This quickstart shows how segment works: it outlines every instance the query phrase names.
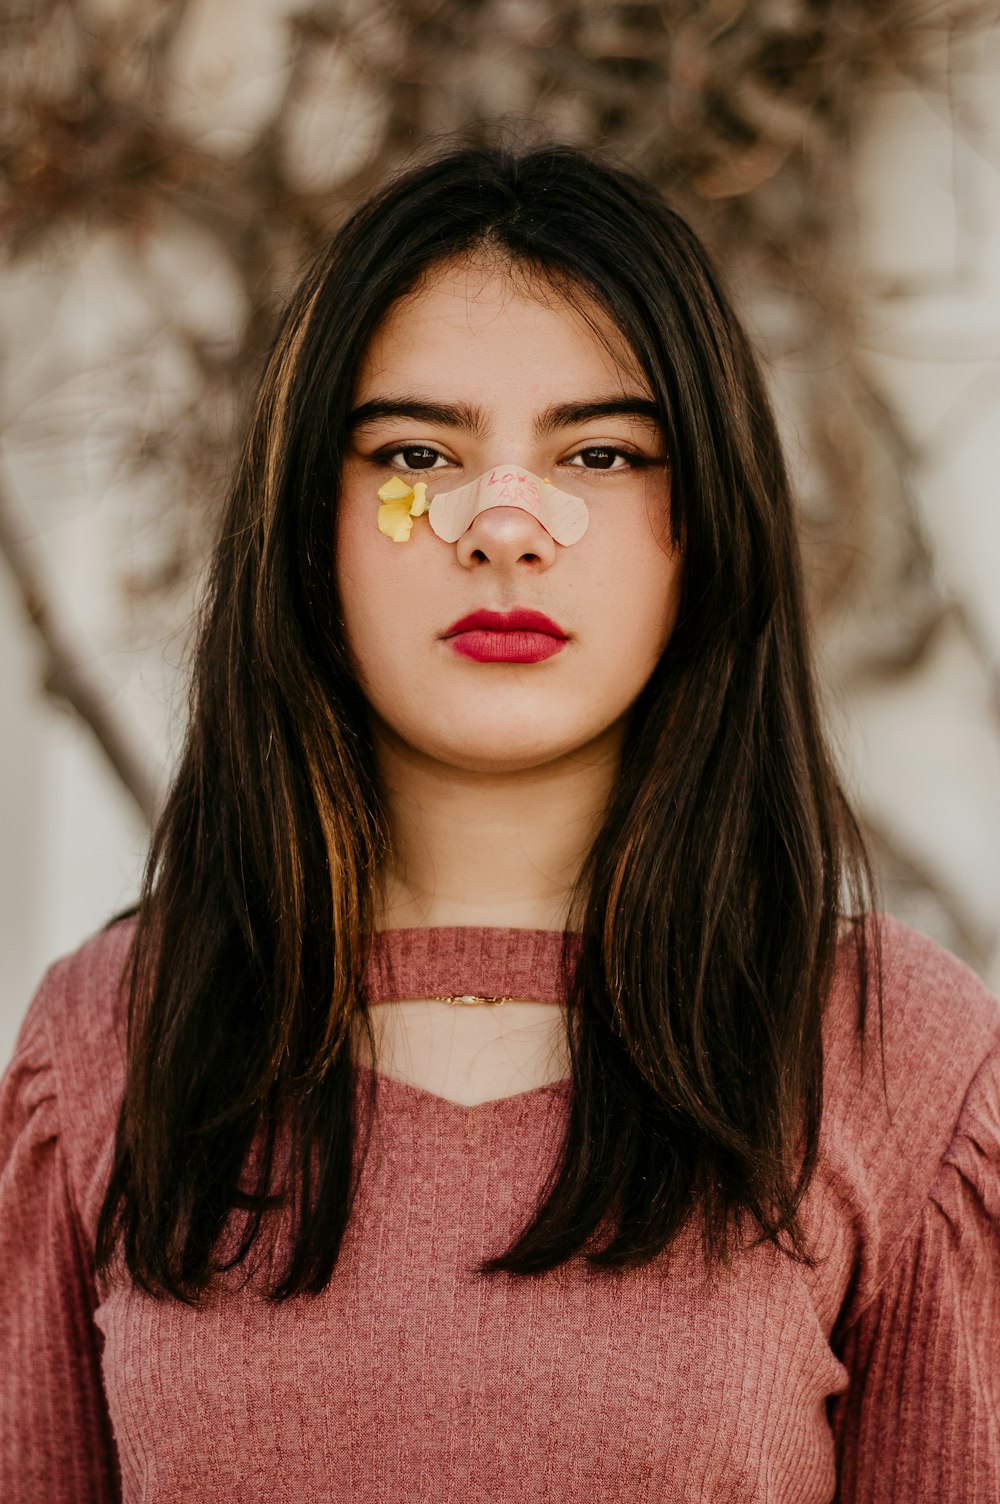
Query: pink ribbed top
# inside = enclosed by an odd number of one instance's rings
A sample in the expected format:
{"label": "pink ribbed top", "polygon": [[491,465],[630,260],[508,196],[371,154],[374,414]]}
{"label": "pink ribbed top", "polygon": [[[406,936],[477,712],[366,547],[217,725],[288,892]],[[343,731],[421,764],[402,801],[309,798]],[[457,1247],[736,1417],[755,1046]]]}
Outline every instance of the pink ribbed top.
{"label": "pink ribbed top", "polygon": [[[628,1504],[861,1504],[997,1504],[1000,1475],[1000,1006],[971,972],[938,946],[887,920],[886,1064],[891,1120],[886,1115],[876,1049],[861,1070],[847,952],[843,952],[826,1017],[825,1105],[819,1167],[805,1217],[820,1263],[809,1271],[760,1246],[706,1282],[694,1228],[660,1259],[638,1272],[596,1273],[578,1259],[547,1276],[479,1278],[474,1263],[505,1246],[525,1222],[555,1155],[572,1088],[563,1081],[469,1108],[381,1077],[377,1125],[339,1264],[322,1296],[269,1305],[252,1288],[221,1287],[195,1308],[147,1298],[120,1279],[97,1291],[90,1256],[123,1075],[121,981],[129,924],[106,931],[49,971],[30,1009],[0,1095],[0,1495],[6,1504],[252,1500],[370,1504],[628,1500]],[[561,937],[529,930],[400,931],[378,937],[369,978],[373,998],[463,992],[559,999]]]}
{"label": "pink ribbed top", "polygon": [[373,936],[365,981],[367,998],[372,1003],[466,993],[492,997],[503,995],[522,1000],[558,1003],[565,997],[560,965],[565,942],[573,955],[578,947],[578,936],[565,932],[477,927],[454,927],[379,931]]}

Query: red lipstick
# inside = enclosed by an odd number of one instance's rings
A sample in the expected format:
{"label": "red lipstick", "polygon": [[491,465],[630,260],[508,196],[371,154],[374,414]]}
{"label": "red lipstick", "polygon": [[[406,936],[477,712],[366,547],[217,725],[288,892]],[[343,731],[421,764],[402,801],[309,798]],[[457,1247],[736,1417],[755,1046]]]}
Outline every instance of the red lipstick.
{"label": "red lipstick", "polygon": [[557,624],[540,612],[524,608],[516,608],[506,612],[479,610],[453,623],[443,635],[455,652],[467,658],[481,662],[534,663],[548,658],[562,650],[568,636]]}

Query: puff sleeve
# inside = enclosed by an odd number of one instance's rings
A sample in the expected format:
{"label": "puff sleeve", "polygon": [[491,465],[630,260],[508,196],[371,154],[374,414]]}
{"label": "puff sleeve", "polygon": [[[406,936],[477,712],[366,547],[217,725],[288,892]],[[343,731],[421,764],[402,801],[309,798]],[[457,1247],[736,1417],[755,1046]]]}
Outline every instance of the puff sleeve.
{"label": "puff sleeve", "polygon": [[11,1062],[0,1085],[0,1497],[9,1504],[107,1504],[120,1498],[119,1476],[101,1376],[99,1334],[91,1316],[97,1304],[91,1260],[69,1189],[60,1130],[57,1084],[44,1028],[44,986],[30,1009]]}
{"label": "puff sleeve", "polygon": [[830,1418],[838,1455],[838,1504],[992,1504],[1000,1499],[1000,1056],[994,1051],[978,1071],[966,1096],[954,1133],[917,1220],[877,1294],[841,1337],[839,1355],[850,1373],[849,1389],[834,1402]]}

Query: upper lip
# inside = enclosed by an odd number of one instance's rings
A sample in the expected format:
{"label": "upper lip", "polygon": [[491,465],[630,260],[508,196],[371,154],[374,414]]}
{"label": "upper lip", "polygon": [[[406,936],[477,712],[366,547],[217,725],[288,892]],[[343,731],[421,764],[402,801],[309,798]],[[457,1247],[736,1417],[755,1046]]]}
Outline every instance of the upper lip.
{"label": "upper lip", "polygon": [[481,609],[459,619],[446,630],[444,636],[452,636],[464,631],[487,630],[504,632],[529,631],[541,633],[565,640],[568,634],[549,618],[540,612],[525,608],[516,608],[504,612]]}

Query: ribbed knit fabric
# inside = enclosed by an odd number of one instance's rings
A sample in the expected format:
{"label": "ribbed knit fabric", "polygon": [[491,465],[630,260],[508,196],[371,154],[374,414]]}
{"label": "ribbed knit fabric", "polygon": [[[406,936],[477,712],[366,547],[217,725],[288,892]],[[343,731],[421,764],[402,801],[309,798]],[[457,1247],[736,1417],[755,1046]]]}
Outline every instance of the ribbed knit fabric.
{"label": "ribbed knit fabric", "polygon": [[[848,952],[843,950],[826,1017],[825,1105],[819,1170],[808,1197],[805,1220],[820,1262],[807,1270],[766,1246],[748,1250],[706,1282],[694,1225],[666,1255],[640,1271],[599,1274],[579,1259],[546,1276],[480,1278],[475,1261],[506,1246],[528,1217],[555,1156],[572,1089],[563,1081],[469,1108],[381,1076],[377,1125],[340,1261],[323,1295],[269,1305],[253,1288],[222,1287],[194,1308],[141,1295],[121,1277],[97,1293],[90,1256],[124,1070],[121,976],[130,925],[104,932],[48,973],[30,1009],[0,1096],[0,1497],[8,1504],[337,1501],[365,1504],[628,1500],[628,1504],[998,1504],[1000,1483],[1000,1007],[972,973],[947,953],[894,921],[885,921],[887,1110],[876,1047],[861,1070]],[[463,991],[559,999],[561,936],[506,930],[438,930],[377,937],[369,978],[372,997]]]}
{"label": "ribbed knit fabric", "polygon": [[[473,927],[443,929],[408,929],[378,932],[373,936],[364,987],[370,1003],[473,992],[483,996],[505,996],[522,1000],[559,1003],[565,994],[561,965],[564,944],[572,957],[578,949],[578,936],[564,932]],[[465,985],[469,977],[475,978],[474,985]]]}

